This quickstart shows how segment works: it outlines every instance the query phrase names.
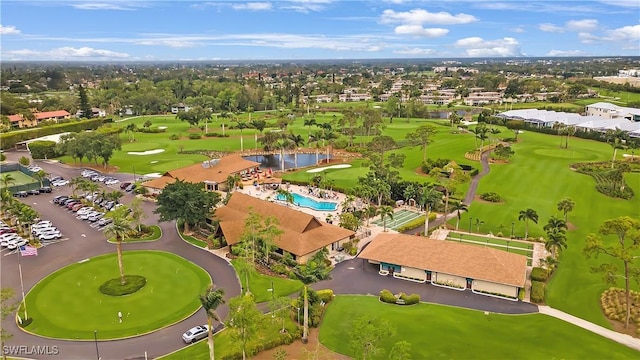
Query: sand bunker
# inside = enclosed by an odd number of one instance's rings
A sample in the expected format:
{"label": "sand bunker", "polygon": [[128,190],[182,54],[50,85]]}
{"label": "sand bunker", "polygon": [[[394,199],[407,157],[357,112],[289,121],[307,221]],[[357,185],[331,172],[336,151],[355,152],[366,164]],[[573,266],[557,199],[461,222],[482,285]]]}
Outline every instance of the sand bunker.
{"label": "sand bunker", "polygon": [[133,155],[151,155],[161,153],[165,151],[164,149],[156,149],[152,150],[148,150],[143,152],[129,152],[126,154]]}
{"label": "sand bunker", "polygon": [[353,165],[349,164],[340,164],[338,165],[333,165],[325,167],[318,168],[307,170],[307,173],[314,173],[321,172],[327,169],[338,169],[349,168]]}
{"label": "sand bunker", "polygon": [[158,178],[162,176],[162,174],[158,173],[151,173],[147,174],[144,174],[143,177],[148,178]]}

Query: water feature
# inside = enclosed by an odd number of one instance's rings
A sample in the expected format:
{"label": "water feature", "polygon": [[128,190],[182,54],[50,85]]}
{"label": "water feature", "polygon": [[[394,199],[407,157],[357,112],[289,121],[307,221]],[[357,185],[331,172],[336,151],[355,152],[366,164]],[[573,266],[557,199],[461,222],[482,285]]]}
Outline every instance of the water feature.
{"label": "water feature", "polygon": [[[243,159],[259,162],[262,169],[269,168],[276,170],[281,170],[280,154],[276,154],[272,155],[264,155],[244,156]],[[301,153],[297,155],[297,168],[316,165],[316,154]],[[284,154],[284,165],[285,169],[292,169],[296,168],[295,163],[294,154]],[[321,161],[327,158],[327,154],[320,153],[318,157],[319,161]]]}
{"label": "water feature", "polygon": [[[310,208],[314,210],[321,211],[335,211],[338,204],[333,202],[320,201],[295,193],[293,193],[293,204],[298,206]],[[277,200],[286,201],[285,195],[279,194],[276,196]]]}

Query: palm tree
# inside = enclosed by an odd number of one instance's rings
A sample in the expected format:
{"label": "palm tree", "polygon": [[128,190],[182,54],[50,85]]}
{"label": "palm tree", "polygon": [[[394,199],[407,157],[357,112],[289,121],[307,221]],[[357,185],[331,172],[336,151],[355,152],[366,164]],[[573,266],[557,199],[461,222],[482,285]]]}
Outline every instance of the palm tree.
{"label": "palm tree", "polygon": [[43,180],[50,174],[43,170],[36,171],[33,175],[39,180],[41,189],[44,186],[43,181]]}
{"label": "palm tree", "polygon": [[210,355],[210,359],[214,360],[215,357],[214,352],[214,347],[213,330],[212,321],[219,321],[219,318],[216,312],[217,307],[225,303],[224,296],[224,290],[220,289],[214,290],[214,286],[212,284],[206,291],[205,293],[200,295],[199,299],[205,312],[207,316],[208,330],[208,342]]}
{"label": "palm tree", "polygon": [[276,194],[280,197],[284,198],[284,201],[288,204],[294,204],[294,195],[289,191],[282,188],[279,188],[276,192]]}
{"label": "palm tree", "polygon": [[266,125],[266,123],[264,120],[254,119],[249,122],[250,126],[254,128],[257,131],[254,133],[255,149],[256,150],[257,150],[258,144],[258,132],[262,133],[263,132]]}
{"label": "palm tree", "polygon": [[429,216],[432,208],[436,207],[442,200],[442,194],[438,191],[432,186],[424,186],[421,191],[419,204],[423,205],[426,211],[425,226],[425,236],[429,235],[428,234],[429,226]]}
{"label": "palm tree", "polygon": [[456,212],[457,217],[456,224],[456,229],[457,231],[459,227],[459,223],[461,219],[461,213],[462,211],[466,211],[468,210],[468,206],[465,204],[461,202],[459,202],[453,204],[452,210]]}
{"label": "palm tree", "polygon": [[17,180],[10,174],[3,174],[1,178],[0,179],[0,183],[1,181],[3,188],[7,189],[10,185],[15,184],[15,180]]}
{"label": "palm tree", "polygon": [[311,134],[308,142],[309,144],[313,143],[315,144],[316,164],[316,166],[319,162],[319,142],[323,139],[322,137],[322,133],[321,131],[317,131]]}
{"label": "palm tree", "polygon": [[481,219],[476,218],[476,222],[475,222],[477,229],[477,233],[480,233],[480,226],[485,223],[483,222],[485,221],[479,220]]}
{"label": "palm tree", "polygon": [[241,179],[240,175],[236,174],[234,174],[228,176],[226,181],[227,191],[230,192],[231,192],[240,181]]}
{"label": "palm tree", "polygon": [[383,231],[385,232],[387,231],[386,226],[386,218],[389,217],[389,219],[393,220],[393,209],[391,206],[385,205],[380,207],[378,211],[383,221]]}
{"label": "palm tree", "polygon": [[304,139],[299,135],[295,134],[291,132],[288,137],[288,138],[290,142],[290,146],[294,148],[294,167],[297,168],[297,151],[298,147],[304,144]]}
{"label": "palm tree", "polygon": [[554,229],[547,231],[547,238],[545,242],[545,249],[551,252],[554,259],[557,259],[558,252],[562,250],[567,248],[566,237],[565,231],[560,229]]}
{"label": "palm tree", "polygon": [[[32,225],[39,216],[38,212],[29,206],[24,204],[20,203],[22,205],[19,209],[17,216],[21,231],[24,230],[24,225]],[[32,237],[32,232],[27,228],[30,237]]]}
{"label": "palm tree", "polygon": [[614,167],[615,161],[618,149],[624,149],[624,143],[627,138],[627,133],[619,128],[614,129],[616,130],[608,130],[605,136],[606,136],[607,142],[612,146],[613,150],[613,154],[611,166],[612,170]]}
{"label": "palm tree", "polygon": [[572,211],[573,210],[575,206],[575,202],[570,198],[563,198],[557,205],[557,210],[563,212],[564,216],[565,223],[568,223],[568,213]]}
{"label": "palm tree", "polygon": [[555,268],[558,264],[558,260],[556,259],[552,256],[548,256],[545,258],[540,260],[540,265],[544,267],[547,271],[547,276],[551,275],[551,274]]}
{"label": "palm tree", "polygon": [[521,210],[519,213],[518,220],[523,221],[525,221],[525,241],[528,237],[528,228],[529,220],[530,220],[537,224],[538,222],[538,215],[535,210],[529,208],[525,210]]}
{"label": "palm tree", "polygon": [[311,135],[311,126],[315,126],[317,124],[315,118],[309,118],[304,120],[304,126],[308,127],[308,140],[310,143]]}
{"label": "palm tree", "polygon": [[281,171],[285,172],[285,150],[290,148],[291,146],[291,141],[288,137],[284,136],[276,140],[275,144],[276,148],[280,149],[280,153]]}
{"label": "palm tree", "polygon": [[69,185],[72,189],[72,194],[75,198],[76,194],[76,191],[87,183],[87,179],[80,177],[75,177],[69,181]]}
{"label": "palm tree", "polygon": [[241,151],[243,151],[244,150],[243,145],[243,129],[248,128],[248,125],[245,123],[238,120],[237,122],[237,126],[236,126],[240,131],[240,139]]}
{"label": "palm tree", "polygon": [[554,229],[565,231],[568,229],[567,226],[566,222],[564,219],[556,217],[557,216],[551,216],[546,225],[544,225],[543,229],[548,232]]}
{"label": "palm tree", "polygon": [[131,142],[135,140],[135,132],[137,128],[135,124],[133,123],[129,123],[125,128],[125,133],[129,134],[129,141]]}
{"label": "palm tree", "polygon": [[114,190],[105,194],[107,199],[116,202],[114,203],[119,203],[120,197],[121,199],[124,195],[124,193],[118,190]]}
{"label": "palm tree", "polygon": [[113,211],[110,212],[105,216],[112,219],[112,223],[105,228],[104,233],[107,238],[115,238],[118,264],[120,276],[121,285],[125,285],[126,281],[124,271],[122,256],[122,243],[126,238],[132,229],[129,219],[127,218],[128,210],[126,207],[122,206]]}

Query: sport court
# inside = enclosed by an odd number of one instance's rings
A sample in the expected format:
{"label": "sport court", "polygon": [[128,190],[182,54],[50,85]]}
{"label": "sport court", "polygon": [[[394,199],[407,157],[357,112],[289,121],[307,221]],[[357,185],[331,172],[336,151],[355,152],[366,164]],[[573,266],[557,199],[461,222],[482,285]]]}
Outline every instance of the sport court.
{"label": "sport court", "polygon": [[[425,214],[419,212],[405,209],[401,209],[393,213],[393,220],[388,217],[385,217],[386,221],[386,227],[395,231],[399,228],[405,224],[410,222]],[[378,219],[371,223],[383,227],[383,219]]]}
{"label": "sport court", "polygon": [[[9,175],[13,180],[8,184],[7,184],[10,189],[17,189],[22,187],[26,185],[39,184],[39,182],[35,179],[19,171],[9,171],[1,173],[4,175]],[[0,187],[3,187],[3,184],[0,183]]]}

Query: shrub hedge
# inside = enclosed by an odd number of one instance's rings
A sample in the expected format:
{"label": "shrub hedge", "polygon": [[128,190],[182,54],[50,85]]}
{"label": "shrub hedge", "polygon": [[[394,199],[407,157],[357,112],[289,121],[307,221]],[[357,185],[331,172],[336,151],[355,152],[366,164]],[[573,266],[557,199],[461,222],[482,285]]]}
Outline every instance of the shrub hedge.
{"label": "shrub hedge", "polygon": [[536,281],[545,282],[548,278],[548,273],[546,269],[539,267],[534,267],[532,270],[531,275],[531,279],[532,281]]}
{"label": "shrub hedge", "polygon": [[537,303],[543,303],[544,301],[545,289],[545,285],[543,282],[537,281],[532,281],[531,294],[530,298],[532,302]]}
{"label": "shrub hedge", "polygon": [[138,275],[125,275],[125,284],[121,286],[120,278],[117,278],[109,280],[99,287],[100,292],[106,295],[113,296],[121,296],[130,294],[134,293],[146,285],[146,278],[142,276]]}
{"label": "shrub hedge", "polygon": [[500,202],[502,199],[500,195],[494,192],[487,192],[482,194],[481,193],[480,198],[483,200],[491,202]]}
{"label": "shrub hedge", "polygon": [[326,304],[330,302],[333,298],[334,297],[334,293],[332,289],[320,289],[322,290],[317,290],[316,293],[321,301],[325,303]]}
{"label": "shrub hedge", "polygon": [[[397,231],[401,233],[405,231],[417,228],[421,226],[424,226],[425,220],[425,216],[423,215],[407,223],[406,223],[398,228]],[[429,216],[429,221],[433,221],[436,219],[437,215],[436,213],[431,213]]]}
{"label": "shrub hedge", "polygon": [[404,300],[404,305],[411,305],[419,303],[421,298],[419,294],[415,294],[407,295],[405,293],[401,293],[400,295],[400,299]]}
{"label": "shrub hedge", "polygon": [[15,132],[13,131],[0,134],[0,145],[2,149],[8,149],[13,147],[18,143],[23,141],[45,136],[66,132],[79,132],[85,130],[95,130],[103,124],[112,121],[112,119],[96,118],[95,119],[81,120],[64,123],[62,123]]}
{"label": "shrub hedge", "polygon": [[384,289],[380,291],[379,298],[382,302],[395,304],[396,300],[396,298],[394,294],[390,291],[386,289]]}
{"label": "shrub hedge", "polygon": [[31,153],[32,159],[49,159],[57,157],[59,155],[56,150],[56,141],[34,141],[29,144],[29,149]]}

